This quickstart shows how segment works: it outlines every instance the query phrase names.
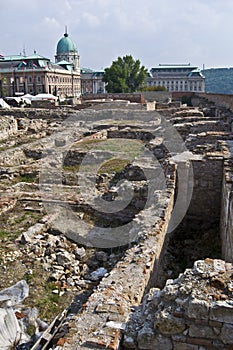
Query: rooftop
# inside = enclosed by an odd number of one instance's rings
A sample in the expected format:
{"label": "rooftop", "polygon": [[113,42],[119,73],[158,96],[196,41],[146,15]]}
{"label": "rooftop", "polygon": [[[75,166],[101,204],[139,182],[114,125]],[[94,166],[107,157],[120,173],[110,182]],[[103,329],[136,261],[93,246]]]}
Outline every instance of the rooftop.
{"label": "rooftop", "polygon": [[57,52],[56,50],[57,55],[64,53],[75,52],[77,52],[77,47],[73,40],[70,38],[69,37],[67,31],[64,35],[64,37],[60,39],[57,45]]}
{"label": "rooftop", "polygon": [[193,70],[198,68],[199,67],[188,64],[159,64],[159,65],[152,68],[151,70],[158,69],[184,69]]}

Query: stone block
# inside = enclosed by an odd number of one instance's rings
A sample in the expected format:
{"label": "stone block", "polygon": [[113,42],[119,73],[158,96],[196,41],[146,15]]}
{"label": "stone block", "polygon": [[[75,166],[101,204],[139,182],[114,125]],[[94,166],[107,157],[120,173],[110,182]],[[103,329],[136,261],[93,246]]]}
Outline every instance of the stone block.
{"label": "stone block", "polygon": [[209,316],[209,305],[206,301],[202,300],[194,299],[192,300],[191,300],[188,307],[187,314],[189,318],[198,319],[208,320]]}
{"label": "stone block", "polygon": [[208,326],[209,324],[210,323],[206,320],[201,320],[195,319],[195,324],[204,326]]}
{"label": "stone block", "polygon": [[208,322],[209,326],[216,328],[217,327],[221,328],[223,324],[222,322],[215,321],[209,320],[209,324]]}
{"label": "stone block", "polygon": [[189,336],[192,337],[212,338],[216,338],[216,335],[211,327],[207,326],[199,325],[191,325],[189,329]]}
{"label": "stone block", "polygon": [[194,344],[198,345],[202,346],[201,345],[209,347],[212,345],[212,340],[205,339],[201,338],[187,338],[187,343],[190,344]]}
{"label": "stone block", "polygon": [[224,324],[222,329],[220,338],[224,344],[233,344],[233,325],[229,324]]}
{"label": "stone block", "polygon": [[155,323],[155,327],[157,327],[162,334],[170,335],[174,334],[181,333],[186,329],[186,324],[184,319],[178,318],[166,311],[161,311],[163,312],[157,313]]}
{"label": "stone block", "polygon": [[227,345],[222,342],[219,340],[213,340],[212,345],[213,349],[220,350],[220,349],[223,350],[232,349],[232,345]]}
{"label": "stone block", "polygon": [[123,345],[126,349],[135,349],[136,345],[136,342],[134,338],[130,336],[124,336]]}
{"label": "stone block", "polygon": [[142,350],[166,350],[172,350],[173,348],[172,342],[170,338],[166,337],[163,337],[162,335],[154,333],[151,329],[145,326],[144,326],[140,332],[138,333],[138,337],[137,339],[138,343],[138,347]]}
{"label": "stone block", "polygon": [[177,335],[172,335],[172,337],[171,337],[173,341],[174,342],[181,343],[185,343],[186,341],[186,335],[182,334],[175,334]]}
{"label": "stone block", "polygon": [[183,343],[177,342],[175,342],[173,346],[173,350],[199,350],[199,349],[198,345],[190,344]]}
{"label": "stone block", "polygon": [[221,322],[232,323],[233,305],[226,303],[228,302],[222,301],[217,301],[214,306],[210,311],[210,320]]}

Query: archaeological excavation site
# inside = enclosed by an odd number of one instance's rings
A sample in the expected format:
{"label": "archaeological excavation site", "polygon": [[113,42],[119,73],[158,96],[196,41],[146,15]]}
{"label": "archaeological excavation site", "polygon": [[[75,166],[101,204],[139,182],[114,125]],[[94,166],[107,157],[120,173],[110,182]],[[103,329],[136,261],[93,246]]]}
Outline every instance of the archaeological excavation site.
{"label": "archaeological excavation site", "polygon": [[233,179],[233,95],[192,94],[188,105],[169,98],[161,93],[153,100],[145,98],[135,99],[139,94],[118,95],[115,99],[88,100],[79,105],[48,108],[20,108],[0,109],[0,253],[0,350],[7,350],[98,350],[210,350],[233,349]]}

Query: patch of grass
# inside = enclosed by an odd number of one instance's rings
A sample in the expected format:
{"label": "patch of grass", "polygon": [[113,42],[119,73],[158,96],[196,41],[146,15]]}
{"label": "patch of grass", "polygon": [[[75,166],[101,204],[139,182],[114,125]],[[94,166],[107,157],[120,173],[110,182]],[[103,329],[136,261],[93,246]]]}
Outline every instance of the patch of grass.
{"label": "patch of grass", "polygon": [[21,231],[13,231],[4,230],[0,231],[0,239],[3,239],[9,241],[15,239],[19,236],[20,232]]}
{"label": "patch of grass", "polygon": [[[98,170],[98,174],[108,173],[109,174],[118,172],[122,171],[125,167],[127,165],[131,162],[127,159],[112,158],[104,162]],[[95,165],[92,166],[90,163],[89,165],[85,164],[87,165],[82,165],[64,166],[63,168],[64,172],[69,172],[78,173],[80,169],[83,173],[87,172],[91,172],[95,173],[96,171]]]}
{"label": "patch of grass", "polygon": [[78,172],[79,170],[80,165],[64,165],[63,168],[64,171],[74,172]]}
{"label": "patch of grass", "polygon": [[61,298],[62,300],[63,296],[60,297],[58,294],[54,294],[53,291],[54,289],[58,289],[56,285],[54,283],[50,282],[45,285],[45,287],[44,296],[43,296],[36,300],[35,305],[38,308],[40,317],[42,319],[46,319],[50,320],[52,319],[64,309],[64,306],[62,302],[61,304]]}
{"label": "patch of grass", "polygon": [[98,171],[98,174],[105,173],[116,173],[122,171],[129,163],[129,161],[125,159],[119,159],[115,158],[107,161],[102,165]]}
{"label": "patch of grass", "polygon": [[35,273],[34,272],[30,273],[26,272],[24,276],[24,278],[29,285],[33,280],[35,277]]}
{"label": "patch of grass", "polygon": [[36,180],[37,174],[33,173],[31,174],[27,174],[19,176],[18,181],[20,182],[24,182],[31,183],[36,182],[37,178]]}
{"label": "patch of grass", "polygon": [[116,139],[112,139],[102,140],[98,139],[86,140],[75,145],[76,147],[86,151],[93,150],[98,150],[107,151],[119,154],[126,153],[129,157],[133,157],[137,156],[144,150],[144,146],[143,142],[139,140],[118,138]]}
{"label": "patch of grass", "polygon": [[[25,230],[43,217],[43,214],[41,213],[37,213],[30,211],[22,211],[24,212],[19,212],[17,216],[10,217],[7,222],[8,222],[9,225],[12,225],[24,223],[23,227],[24,227]],[[20,224],[19,226],[21,226]]]}
{"label": "patch of grass", "polygon": [[[107,140],[86,140],[85,142],[78,144],[80,147],[80,149],[84,149],[88,152],[90,150],[94,151],[98,151],[109,152],[109,155],[105,156],[110,159],[108,159],[103,163],[98,171],[98,174],[103,173],[107,173],[118,172],[122,170],[126,165],[132,162],[135,158],[140,156],[144,151],[144,143],[138,140],[124,139],[109,139]],[[74,165],[65,165],[63,168],[64,172],[68,171],[77,173],[81,170],[83,172],[91,172],[95,173],[96,164],[76,164]]]}
{"label": "patch of grass", "polygon": [[35,325],[30,324],[27,328],[27,333],[29,336],[33,336],[35,334],[36,330],[36,329]]}

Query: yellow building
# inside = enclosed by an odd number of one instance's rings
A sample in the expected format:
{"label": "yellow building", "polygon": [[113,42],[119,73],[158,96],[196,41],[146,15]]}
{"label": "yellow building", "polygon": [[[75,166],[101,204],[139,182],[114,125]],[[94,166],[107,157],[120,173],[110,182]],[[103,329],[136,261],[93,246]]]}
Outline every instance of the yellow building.
{"label": "yellow building", "polygon": [[0,56],[0,97],[22,95],[28,93],[34,95],[41,93],[50,93],[62,98],[67,97],[79,97],[81,93],[81,82],[80,75],[79,56],[76,45],[68,35],[67,31],[62,38],[58,41],[54,64],[50,59],[37,54],[36,52],[29,56],[22,55]]}

